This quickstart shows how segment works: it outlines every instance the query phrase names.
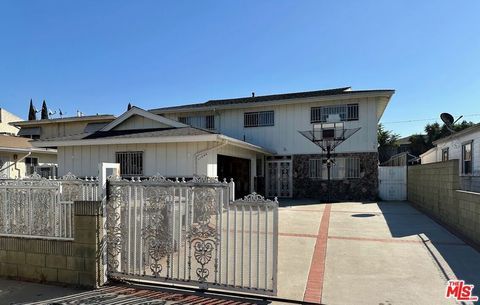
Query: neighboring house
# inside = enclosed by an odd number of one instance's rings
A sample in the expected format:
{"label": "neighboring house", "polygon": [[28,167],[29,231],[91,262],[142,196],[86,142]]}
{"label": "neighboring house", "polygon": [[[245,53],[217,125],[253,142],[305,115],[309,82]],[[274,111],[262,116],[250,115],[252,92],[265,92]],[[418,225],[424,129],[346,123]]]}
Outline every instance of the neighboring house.
{"label": "neighboring house", "polygon": [[92,115],[90,116],[81,116],[60,118],[37,120],[12,122],[11,125],[21,129],[18,134],[18,135],[36,140],[41,139],[56,137],[66,136],[99,130],[100,129],[115,119],[114,115]]}
{"label": "neighboring house", "polygon": [[2,108],[0,108],[0,134],[4,134],[17,135],[19,128],[16,127],[9,124],[9,123],[22,120],[21,118],[9,112]]}
{"label": "neighboring house", "polygon": [[[325,198],[328,191],[333,199],[375,199],[378,192],[378,178],[377,125],[394,91],[390,90],[370,90],[354,91],[349,88],[335,89],[222,100],[213,100],[205,103],[155,109],[147,111],[134,107],[98,131],[66,136],[44,137],[42,132],[36,147],[58,147],[59,175],[71,172],[79,176],[97,175],[99,162],[120,162],[123,177],[147,177],[157,173],[169,177],[191,177],[195,175],[235,179],[237,196],[253,191],[264,193],[270,197],[306,197]],[[333,114],[345,123],[345,128],[360,128],[360,130],[336,149],[336,164],[332,170],[332,184],[328,190],[326,182],[326,168],[323,164],[324,156],[321,149],[302,136],[299,131],[311,130],[314,123],[324,122]]]}
{"label": "neighboring house", "polygon": [[56,166],[57,158],[55,149],[49,149],[33,147],[30,141],[30,139],[16,136],[6,135],[0,135],[0,177],[5,178],[22,178],[35,172],[45,177],[52,177],[56,175]]}
{"label": "neighboring house", "polygon": [[453,159],[458,159],[461,179],[463,184],[466,189],[480,191],[480,124],[478,124],[458,132],[456,132],[449,136],[438,140],[432,143],[436,146],[419,156],[422,164],[445,161]]}

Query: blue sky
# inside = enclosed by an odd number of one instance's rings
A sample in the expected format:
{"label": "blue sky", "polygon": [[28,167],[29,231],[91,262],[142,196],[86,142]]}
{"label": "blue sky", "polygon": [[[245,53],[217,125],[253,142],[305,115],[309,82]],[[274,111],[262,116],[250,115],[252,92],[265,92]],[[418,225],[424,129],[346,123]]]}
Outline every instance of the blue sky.
{"label": "blue sky", "polygon": [[348,86],[358,89],[394,88],[396,92],[382,119],[387,127],[403,135],[421,131],[430,118],[437,118],[440,112],[450,112],[476,122],[480,120],[480,1],[242,1],[0,1],[0,106],[26,118],[30,97],[39,108],[44,98],[50,108],[61,109],[71,116],[78,109],[87,114],[104,113],[121,114],[129,102],[146,109],[164,106],[204,101],[210,99],[249,96],[253,90],[258,95]]}

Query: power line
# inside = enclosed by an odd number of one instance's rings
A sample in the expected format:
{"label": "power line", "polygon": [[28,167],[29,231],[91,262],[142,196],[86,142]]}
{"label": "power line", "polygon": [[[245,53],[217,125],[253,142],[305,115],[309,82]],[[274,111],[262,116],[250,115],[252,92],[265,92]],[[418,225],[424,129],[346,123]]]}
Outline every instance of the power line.
{"label": "power line", "polygon": [[[434,120],[436,121],[440,120],[439,116],[438,118],[421,119],[407,120],[402,121],[398,121],[382,122],[382,124],[388,124],[403,123],[420,122],[430,121]],[[480,112],[479,114],[475,114],[463,115],[463,117],[467,117],[480,116]]]}

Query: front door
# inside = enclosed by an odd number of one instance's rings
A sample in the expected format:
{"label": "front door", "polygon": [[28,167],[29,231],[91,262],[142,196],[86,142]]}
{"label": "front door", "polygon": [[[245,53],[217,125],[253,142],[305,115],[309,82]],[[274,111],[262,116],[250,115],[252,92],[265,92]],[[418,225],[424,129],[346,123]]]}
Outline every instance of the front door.
{"label": "front door", "polygon": [[283,159],[281,160],[271,160],[267,161],[267,175],[266,192],[268,197],[292,197],[292,161]]}

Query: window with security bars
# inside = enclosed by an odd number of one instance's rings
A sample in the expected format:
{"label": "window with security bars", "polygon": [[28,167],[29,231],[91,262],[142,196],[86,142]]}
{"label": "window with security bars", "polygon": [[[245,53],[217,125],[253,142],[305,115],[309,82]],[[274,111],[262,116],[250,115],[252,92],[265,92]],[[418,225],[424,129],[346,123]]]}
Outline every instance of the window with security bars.
{"label": "window with security bars", "polygon": [[143,176],[143,151],[130,151],[128,152],[116,152],[116,163],[120,163],[120,171],[122,176]]}
{"label": "window with security bars", "polygon": [[343,121],[353,121],[359,119],[359,108],[358,104],[344,104],[340,105],[335,105],[315,107],[311,107],[311,123],[316,123],[327,122],[328,116],[331,115],[339,115],[342,122]]}
{"label": "window with security bars", "polygon": [[274,111],[262,111],[258,112],[248,112],[244,113],[244,127],[255,127],[270,126],[274,126]]}
{"label": "window with security bars", "polygon": [[215,116],[213,115],[206,115],[202,116],[195,116],[179,117],[179,122],[189,125],[193,127],[202,128],[212,130],[216,129],[215,128]]}
{"label": "window with security bars", "polygon": [[322,178],[322,168],[323,164],[322,163],[322,159],[310,159],[309,162],[309,174],[310,178],[319,179],[317,178]]}
{"label": "window with security bars", "polygon": [[[359,158],[352,157],[348,158],[335,158],[334,163],[331,168],[330,176],[332,180],[334,180],[360,178],[361,171],[360,160]],[[322,159],[309,159],[309,176],[310,178],[326,180],[328,179],[328,172],[326,164],[324,163]]]}

